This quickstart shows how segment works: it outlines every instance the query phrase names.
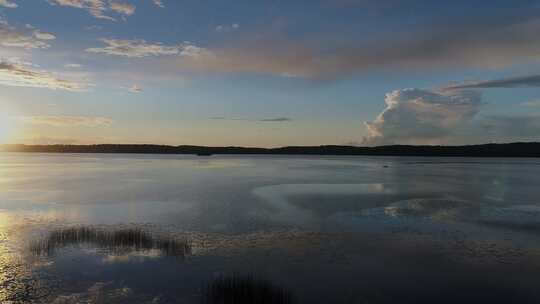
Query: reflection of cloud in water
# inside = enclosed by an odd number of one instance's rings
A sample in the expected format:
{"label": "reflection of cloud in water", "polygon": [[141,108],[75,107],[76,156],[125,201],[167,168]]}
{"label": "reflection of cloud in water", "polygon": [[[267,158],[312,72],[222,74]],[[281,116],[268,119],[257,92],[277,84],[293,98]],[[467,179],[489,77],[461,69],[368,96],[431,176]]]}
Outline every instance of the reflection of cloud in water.
{"label": "reflection of cloud in water", "polygon": [[144,262],[148,259],[152,259],[159,258],[163,256],[160,250],[156,249],[152,249],[144,251],[135,251],[120,255],[114,254],[110,254],[103,258],[103,263],[107,264],[110,263],[123,263],[140,262]]}
{"label": "reflection of cloud in water", "polygon": [[35,255],[42,255],[49,256],[54,255],[57,251],[66,247],[75,246],[85,246],[91,248],[96,248],[117,255],[125,255],[134,252],[147,252],[157,250],[163,256],[171,256],[183,258],[190,253],[191,249],[189,242],[184,239],[176,239],[169,237],[156,237],[140,229],[125,229],[109,231],[107,230],[88,227],[77,227],[75,228],[65,228],[52,231],[46,238],[33,241],[30,245],[30,251]]}
{"label": "reflection of cloud in water", "polygon": [[534,205],[516,205],[518,206],[506,207],[499,207],[485,208],[482,212],[479,222],[482,224],[497,228],[527,231],[529,232],[540,233],[540,206]]}
{"label": "reflection of cloud in water", "polygon": [[78,293],[74,293],[66,295],[59,295],[52,302],[52,304],[69,304],[90,303],[94,304],[103,303],[127,303],[126,301],[133,295],[133,291],[129,287],[115,288],[112,287],[112,282],[97,282],[85,291]]}
{"label": "reflection of cloud in water", "polygon": [[393,190],[380,183],[373,184],[285,184],[261,187],[254,190],[255,194],[263,195],[282,196],[284,197],[292,195],[309,194],[333,194],[337,195],[358,194],[362,194],[375,193],[379,194],[386,193],[392,193]]}
{"label": "reflection of cloud in water", "polygon": [[428,217],[434,219],[454,219],[467,216],[477,212],[478,206],[468,201],[457,198],[447,197],[448,198],[428,199],[420,198],[402,201],[394,203],[384,209],[385,214],[394,217],[412,216],[417,217]]}
{"label": "reflection of cloud in water", "polygon": [[286,184],[267,186],[256,188],[252,191],[254,195],[270,203],[274,211],[279,214],[278,219],[288,222],[300,223],[309,221],[312,217],[308,210],[295,205],[290,202],[292,197],[307,196],[334,196],[337,198],[350,195],[377,194],[389,194],[394,193],[394,190],[386,187],[382,184],[374,184]]}
{"label": "reflection of cloud in water", "polygon": [[219,159],[213,160],[204,159],[202,160],[198,160],[192,165],[195,167],[203,169],[227,169],[239,167],[247,167],[252,165],[252,164],[238,160],[230,159]]}

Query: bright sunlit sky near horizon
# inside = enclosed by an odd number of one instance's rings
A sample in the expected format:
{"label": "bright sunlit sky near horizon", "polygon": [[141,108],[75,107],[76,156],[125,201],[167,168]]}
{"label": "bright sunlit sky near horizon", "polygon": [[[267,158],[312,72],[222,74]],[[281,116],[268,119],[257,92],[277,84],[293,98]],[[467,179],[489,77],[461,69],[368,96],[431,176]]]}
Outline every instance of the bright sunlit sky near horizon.
{"label": "bright sunlit sky near horizon", "polygon": [[343,144],[373,145],[394,144],[460,144],[540,140],[540,2],[519,0],[465,1],[392,0],[218,1],[194,0],[0,0],[0,143],[51,144],[131,143],[264,146]]}

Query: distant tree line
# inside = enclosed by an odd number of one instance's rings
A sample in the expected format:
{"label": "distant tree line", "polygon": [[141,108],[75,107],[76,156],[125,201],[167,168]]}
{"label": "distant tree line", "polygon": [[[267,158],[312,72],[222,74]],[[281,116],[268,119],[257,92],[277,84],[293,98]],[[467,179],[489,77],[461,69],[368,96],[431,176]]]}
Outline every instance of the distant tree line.
{"label": "distant tree line", "polygon": [[213,147],[184,145],[178,146],[135,144],[111,144],[89,145],[0,145],[0,151],[7,152],[69,153],[113,153],[160,154],[192,154],[201,155],[224,154],[261,154],[284,155],[361,155],[384,156],[445,156],[468,157],[540,157],[540,142],[524,143],[489,144],[458,146],[427,146],[395,145],[371,147],[345,146],[339,145],[309,146],[292,146],[276,148],[228,147]]}

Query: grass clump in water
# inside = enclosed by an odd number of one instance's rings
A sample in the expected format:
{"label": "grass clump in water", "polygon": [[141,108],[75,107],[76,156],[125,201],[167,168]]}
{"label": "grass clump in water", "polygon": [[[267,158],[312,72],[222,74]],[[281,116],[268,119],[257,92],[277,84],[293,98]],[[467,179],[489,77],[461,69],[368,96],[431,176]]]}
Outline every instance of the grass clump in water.
{"label": "grass clump in water", "polygon": [[183,258],[187,255],[191,253],[191,247],[189,243],[186,239],[177,239],[170,237],[155,237],[151,234],[141,229],[136,228],[132,229],[108,230],[82,226],[84,227],[65,228],[52,231],[48,236],[42,239],[31,242],[30,247],[30,252],[37,256],[52,256],[60,249],[68,247],[83,246],[91,247],[107,251],[113,254],[124,254],[134,252],[157,250],[164,256],[170,256]]}

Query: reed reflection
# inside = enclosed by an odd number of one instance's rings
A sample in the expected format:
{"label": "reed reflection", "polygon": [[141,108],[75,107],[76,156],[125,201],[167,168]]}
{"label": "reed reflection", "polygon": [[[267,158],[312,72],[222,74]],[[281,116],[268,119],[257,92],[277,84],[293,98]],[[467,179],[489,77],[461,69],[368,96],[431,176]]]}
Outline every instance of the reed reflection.
{"label": "reed reflection", "polygon": [[209,282],[203,290],[202,304],[241,304],[245,303],[272,304],[294,304],[292,292],[287,289],[280,287],[269,281],[257,278],[252,275],[246,275],[235,274],[227,276],[220,276]]}

